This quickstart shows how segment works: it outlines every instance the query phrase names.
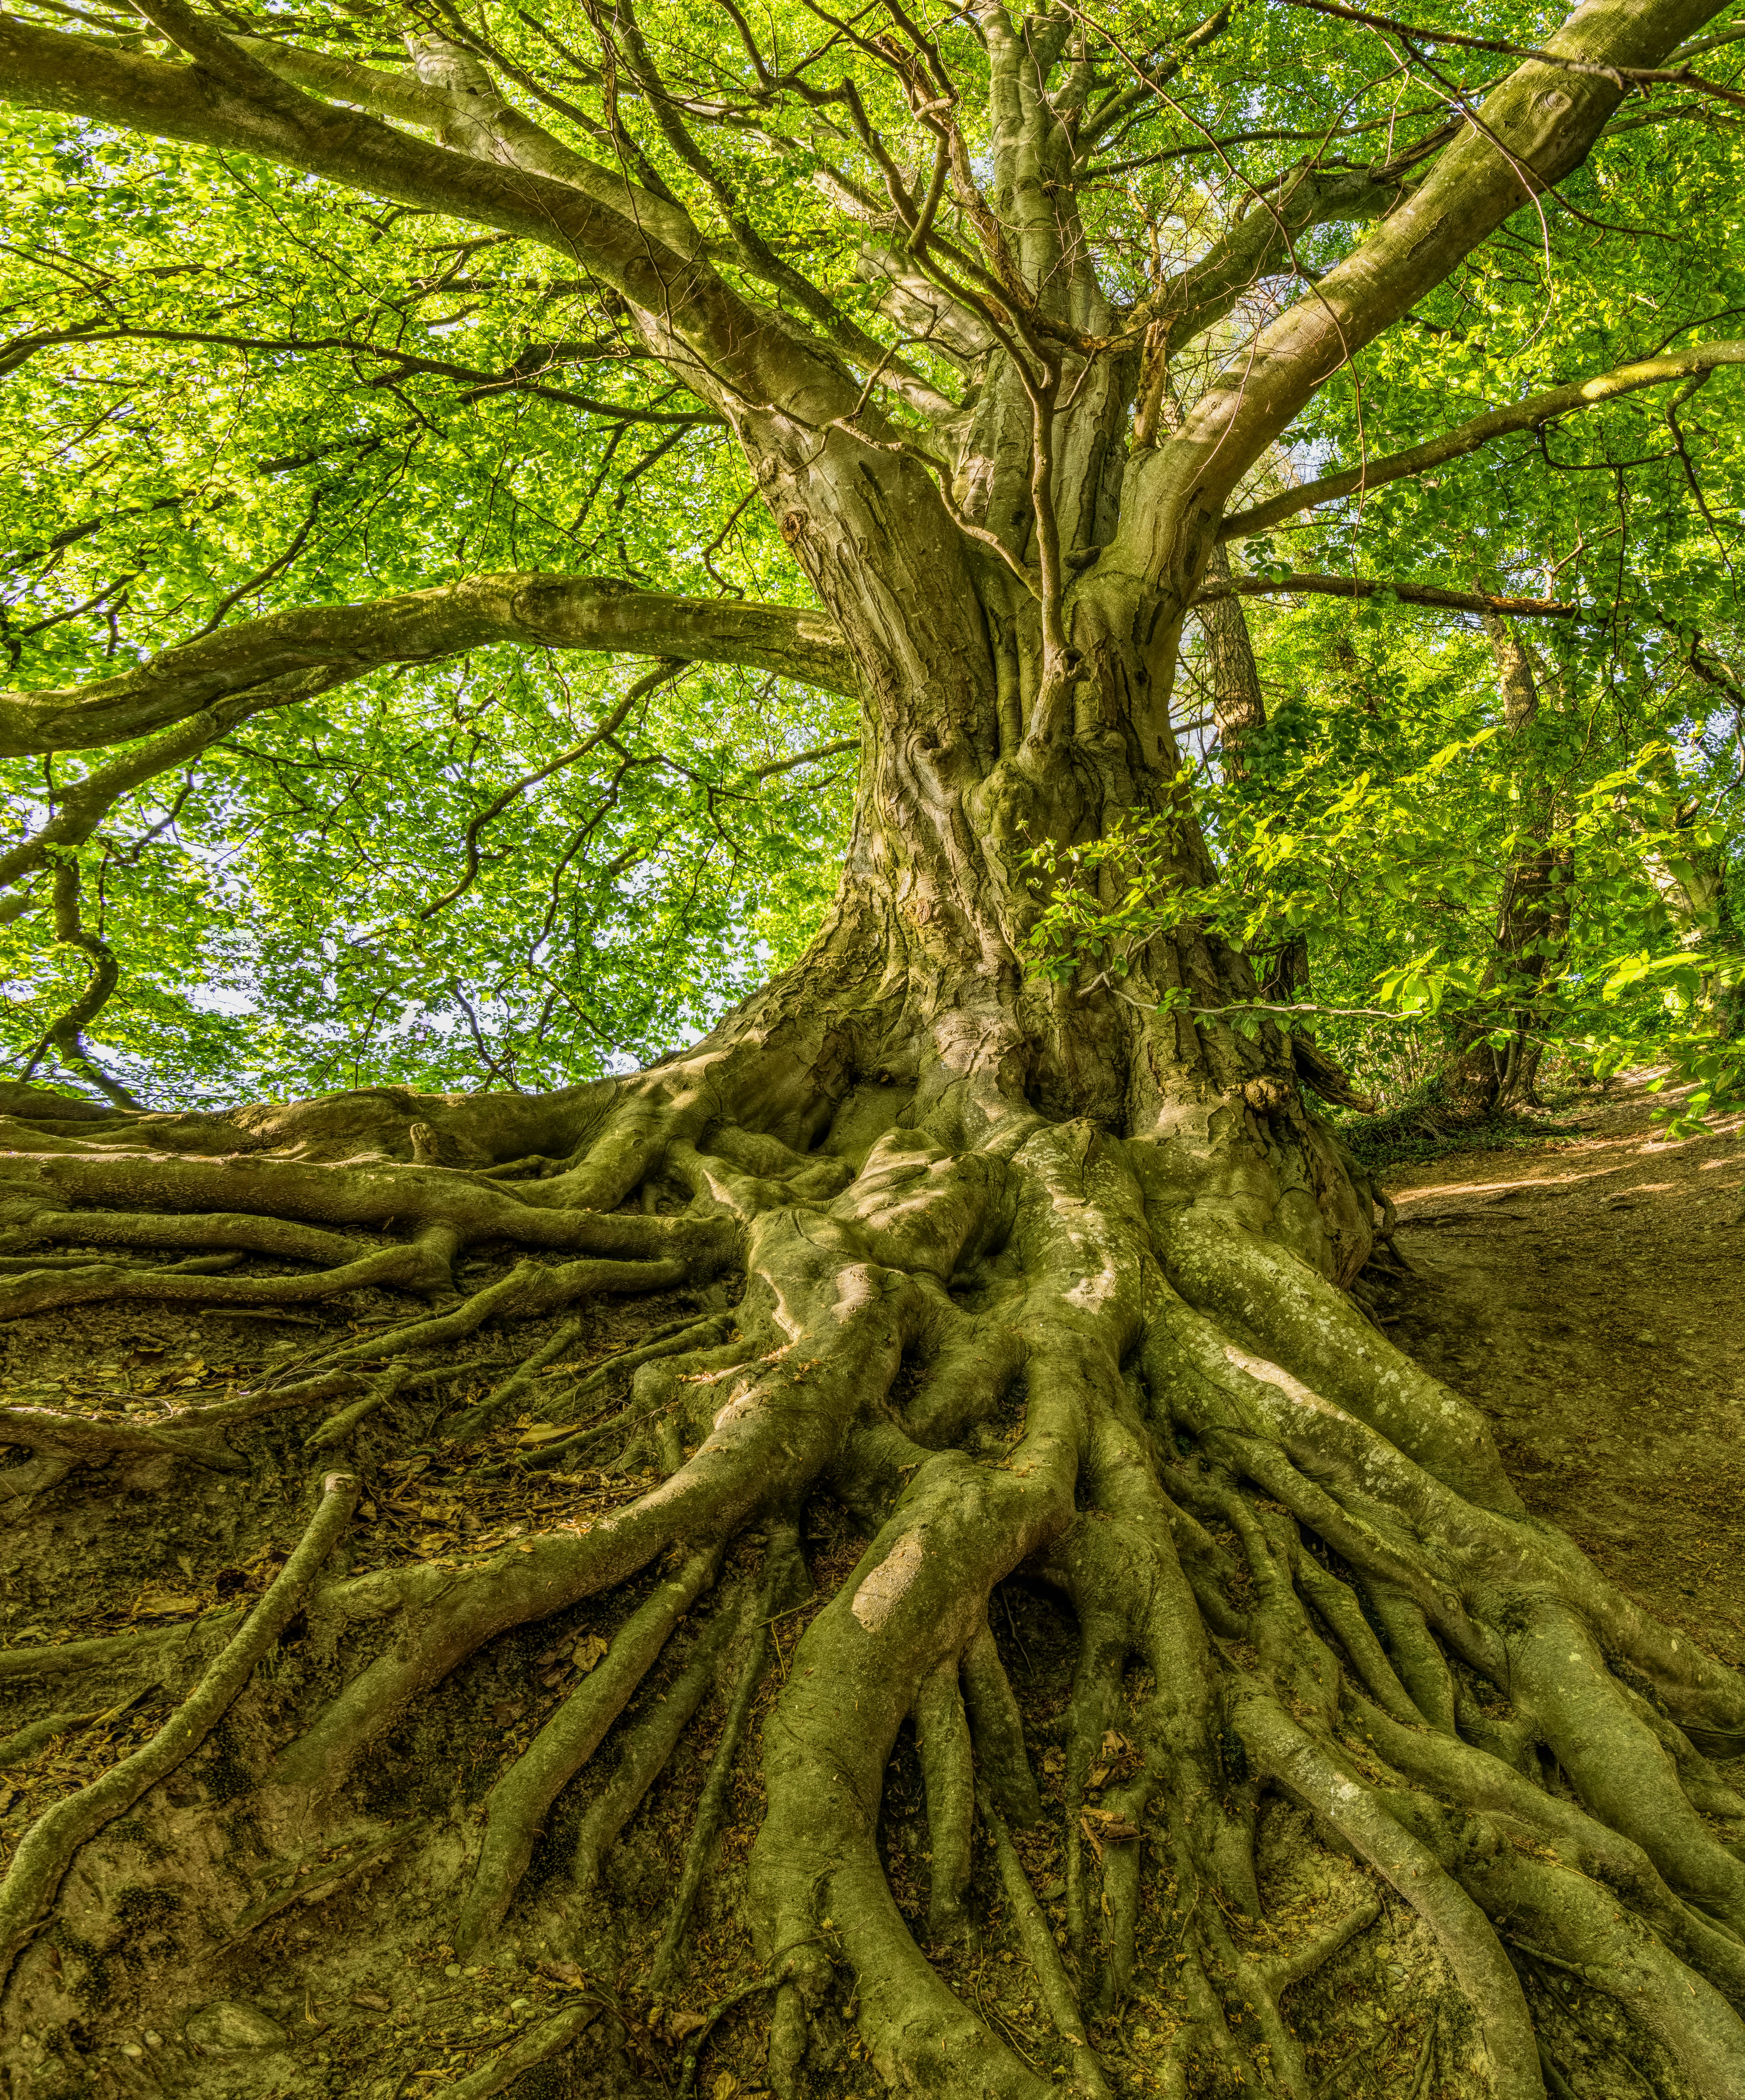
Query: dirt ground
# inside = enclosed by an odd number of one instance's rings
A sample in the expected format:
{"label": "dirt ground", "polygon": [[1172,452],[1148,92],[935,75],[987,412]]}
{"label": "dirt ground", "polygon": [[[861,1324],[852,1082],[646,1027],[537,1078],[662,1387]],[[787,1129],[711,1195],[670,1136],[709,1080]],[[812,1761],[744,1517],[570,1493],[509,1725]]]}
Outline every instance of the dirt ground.
{"label": "dirt ground", "polygon": [[1391,1294],[1382,1314],[1390,1337],[1491,1417],[1508,1469],[1531,1511],[1563,1526],[1619,1586],[1735,1667],[1745,1667],[1745,1150],[1738,1120],[1709,1137],[1667,1140],[1653,1122],[1657,1098],[1638,1085],[1553,1118],[1562,1134],[1521,1149],[1460,1153],[1382,1172],[1399,1212],[1399,1246],[1416,1273]]}

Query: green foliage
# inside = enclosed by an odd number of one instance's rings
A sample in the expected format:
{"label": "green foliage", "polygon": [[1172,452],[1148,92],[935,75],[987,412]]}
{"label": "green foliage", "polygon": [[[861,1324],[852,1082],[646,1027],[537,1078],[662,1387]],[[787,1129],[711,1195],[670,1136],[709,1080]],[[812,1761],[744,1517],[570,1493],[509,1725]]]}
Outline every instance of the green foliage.
{"label": "green foliage", "polygon": [[[95,677],[218,624],[287,604],[355,602],[493,568],[615,575],[654,589],[791,602],[805,593],[725,432],[634,348],[594,293],[513,245],[343,196],[286,171],[0,111],[15,201],[0,280],[18,336],[78,329],[77,338],[20,359],[6,379],[15,441],[0,464],[0,522],[17,582],[0,619],[16,683],[33,686]],[[660,1054],[799,955],[829,898],[844,834],[856,761],[842,754],[757,782],[756,773],[856,732],[853,708],[831,695],[707,666],[641,703],[612,742],[527,790],[482,836],[478,878],[456,902],[424,916],[465,873],[466,827],[505,790],[582,740],[644,665],[501,650],[366,682],[245,724],[187,774],[164,775],[122,802],[82,854],[86,922],[113,946],[124,974],[96,1033],[104,1058],[148,1099],[165,1105],[400,1080],[439,1087],[558,1085]],[[0,1051],[21,1058],[86,982],[85,955],[52,942],[39,877],[32,912],[0,929]],[[111,754],[0,765],[16,832],[33,829],[59,791]]]}
{"label": "green foliage", "polygon": [[[1037,843],[1036,968],[1121,986],[1149,929],[1197,915],[1244,945],[1262,973],[1306,939],[1317,1036],[1368,1084],[1398,1100],[1440,1067],[1453,1042],[1531,1026],[1597,1065],[1668,1061],[1699,1114],[1738,1098],[1745,646],[1734,576],[1745,469],[1738,372],[1653,390],[1283,524],[1231,549],[1237,569],[1264,578],[1299,569],[1562,598],[1585,615],[1537,630],[1537,714],[1509,726],[1482,625],[1390,601],[1245,599],[1270,718],[1236,774],[1202,734],[1181,794],[1206,827],[1222,874],[1205,885],[1173,816],[1133,816],[1076,847]],[[229,621],[286,606],[352,603],[493,568],[591,573],[690,594],[804,602],[807,591],[728,430],[641,347],[617,297],[531,243],[350,194],[289,169],[0,108],[10,217],[0,270],[9,443],[0,465],[7,682],[33,689],[95,677]],[[641,666],[498,650],[381,676],[248,723],[191,768],[126,796],[82,854],[86,924],[113,947],[122,975],[95,1040],[129,1082],[163,1104],[399,1079],[441,1086],[556,1084],[668,1049],[803,949],[830,896],[850,819],[852,755],[769,770],[857,733],[852,707],[809,690],[704,668],[644,699],[614,740],[526,785],[480,833],[478,874],[463,892],[469,825],[591,732]],[[1584,166],[1509,224],[1315,396],[1248,495],[1410,446],[1482,409],[1663,346],[1739,331],[1745,309],[1745,133],[1722,104],[1676,90],[1628,101]],[[619,152],[692,211],[732,279],[804,315],[745,263],[741,229],[935,384],[962,395],[976,377],[889,318],[859,262],[867,222],[839,201],[884,179],[838,103],[767,90],[724,7],[645,8],[641,32],[714,157],[705,174],[641,96],[608,108],[588,8],[565,0],[535,15],[491,5],[466,16],[508,93],[578,150]],[[1139,296],[1305,165],[1369,165],[1434,135],[1447,88],[1368,30],[1283,5],[1238,9],[1164,95],[1140,95],[1091,158],[1081,202],[1102,282],[1116,299]],[[919,104],[875,48],[783,2],[758,18],[767,61],[844,81],[906,166],[932,154]],[[87,956],[53,940],[42,876],[0,932],[0,1054],[21,1061],[87,980]],[[1190,399],[1249,329],[1364,236],[1322,225],[1173,368]],[[1549,852],[1571,867],[1569,937],[1553,953],[1501,955],[1496,931],[1510,868]],[[972,161],[986,148],[985,62],[967,15],[944,6],[917,16],[950,69]],[[390,26],[324,6],[253,24],[336,55],[400,64]],[[13,832],[26,833],[101,754],[0,766]],[[1174,53],[1201,11],[1148,4],[1121,11],[1121,53]],[[1536,42],[1551,17],[1426,0],[1421,23]],[[1177,694],[1183,718],[1211,711],[1207,658],[1191,640]],[[1470,89],[1497,61],[1443,52]],[[1737,76],[1738,45],[1704,58],[1714,78]],[[1099,95],[1130,77],[1106,49]]]}
{"label": "green foliage", "polygon": [[[1745,1104],[1745,1033],[1738,1029],[1745,967],[1729,883],[1737,884],[1737,823],[1705,808],[1687,756],[1664,743],[1647,745],[1620,766],[1584,770],[1567,723],[1549,717],[1514,735],[1494,721],[1406,766],[1412,730],[1431,726],[1403,703],[1357,729],[1337,704],[1320,719],[1283,710],[1258,752],[1262,770],[1236,782],[1203,766],[1186,771],[1202,826],[1220,855],[1217,880],[1197,884],[1183,873],[1181,815],[1127,814],[1082,847],[1038,846],[1026,857],[1039,905],[1029,939],[1032,968],[1058,982],[1121,982],[1151,937],[1196,920],[1251,956],[1259,981],[1287,944],[1307,940],[1316,993],[1231,1009],[1207,1008],[1182,988],[1165,992],[1160,1004],[1217,1018],[1252,1037],[1264,1015],[1285,1030],[1307,1029],[1372,1088],[1395,1100],[1432,1077],[1456,1043],[1505,1046],[1526,1006],[1533,1041],[1607,1078],[1628,1065],[1663,1063],[1681,1095],[1668,1110],[1675,1131]],[[1501,956],[1495,934],[1511,871],[1538,856],[1570,866],[1570,926],[1552,952]]]}

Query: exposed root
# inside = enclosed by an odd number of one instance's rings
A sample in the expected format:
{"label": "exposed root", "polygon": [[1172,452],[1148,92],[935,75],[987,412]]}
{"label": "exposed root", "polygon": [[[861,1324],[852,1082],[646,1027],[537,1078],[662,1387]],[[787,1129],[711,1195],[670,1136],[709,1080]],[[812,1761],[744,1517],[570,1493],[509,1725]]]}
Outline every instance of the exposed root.
{"label": "exposed root", "polygon": [[1105,2100],[1109,2089],[1095,2054],[1086,2039],[1086,2021],[1043,1914],[1003,1821],[990,1796],[984,1798],[981,1810],[994,1844],[1002,1891],[1020,1943],[1057,2034],[1070,2052],[1075,2091]]}
{"label": "exposed root", "polygon": [[488,2100],[490,2096],[505,2091],[527,2072],[567,2052],[601,2014],[599,2005],[584,2001],[532,2027],[492,2062],[458,2080],[438,2089],[443,2100]]}
{"label": "exposed root", "polygon": [[619,1743],[618,1762],[606,1786],[590,1805],[575,1841],[574,1878],[578,1889],[586,1893],[597,1882],[603,1857],[668,1763],[685,1730],[716,1683],[720,1652],[734,1626],[734,1614],[720,1608],[692,1648],[681,1672],[624,1731]]}
{"label": "exposed root", "polygon": [[954,1663],[936,1669],[922,1686],[916,1704],[916,1738],[923,1776],[932,1854],[929,1930],[936,1944],[964,1935],[971,1928],[963,1907],[971,1878],[975,1781],[970,1733]]}
{"label": "exposed root", "polygon": [[720,2019],[731,2010],[751,1998],[761,1995],[770,1988],[766,1979],[760,1979],[732,1993],[712,2007],[688,2038],[681,2062],[676,2100],[689,2100],[694,2092],[704,2048]]}
{"label": "exposed root", "polygon": [[12,1318],[125,1296],[170,1303],[253,1306],[304,1304],[365,1289],[395,1287],[441,1299],[453,1296],[450,1266],[457,1242],[451,1229],[438,1226],[412,1243],[374,1251],[334,1269],[295,1277],[215,1278],[179,1267],[166,1270],[100,1264],[70,1271],[32,1271],[0,1280],[0,1318]]}
{"label": "exposed root", "polygon": [[[112,1264],[9,1271],[0,1290],[128,1294],[422,1290],[437,1308],[346,1337],[239,1393],[143,1423],[15,1408],[0,1425],[59,1479],[99,1459],[196,1461],[222,1489],[284,1414],[336,1405],[304,1445],[393,1450],[408,1429],[469,1480],[540,1479],[556,1519],[481,1562],[343,1572],[310,1595],[311,1658],[251,1782],[263,1828],[334,1822],[392,1731],[429,1718],[434,1688],[500,1665],[522,1632],[638,1577],[650,1586],[593,1665],[496,1775],[453,1943],[473,1962],[556,1931],[663,1805],[690,1815],[663,1851],[672,1891],[624,1960],[651,2001],[715,2003],[683,2032],[685,2091],[734,1992],[703,1987],[692,1962],[720,1933],[720,1842],[760,1714],[764,1811],[743,1885],[775,2093],[797,2100],[848,2044],[892,2089],[1033,2100],[1065,2089],[1099,2100],[1143,2071],[1166,2093],[1267,2089],[1298,2100],[1366,2072],[1357,2041],[1323,2045],[1328,1988],[1381,1927],[1381,1886],[1416,1920],[1439,1994],[1392,2057],[1403,2095],[1523,2100],[1592,2078],[1639,2035],[1692,2100],[1734,2100],[1745,2083],[1745,1800],[1716,1763],[1745,1750],[1745,1684],[1614,1591],[1565,1538],[1522,1513],[1479,1418],[1390,1347],[1314,1264],[1267,1233],[1251,1158],[1240,1202],[1213,1193],[1201,1165],[964,1088],[871,1088],[826,1151],[816,1102],[749,1127],[731,1114],[737,1049],[579,1103],[575,1136],[506,1121],[502,1162],[559,1162],[535,1182],[492,1178],[493,1150],[428,1110],[420,1163],[139,1154],[121,1119],[76,1120],[82,1149],[15,1154],[10,1246],[205,1247],[310,1273],[206,1277]],[[0,1749],[24,1759],[122,1686],[230,1642],[160,1736],[36,1826],[0,1899],[14,1954],[43,1917],[92,1803],[130,1802],[209,1729],[308,1586],[348,1489],[336,1491],[260,1607],[105,1640],[0,1652],[0,1678],[41,1688],[98,1679]],[[591,1347],[586,1302],[603,1292],[698,1287],[743,1266],[747,1285],[731,1312],[714,1296],[562,1383],[539,1374]],[[1016,1575],[1072,1621],[1070,1678],[1041,1737],[1001,1590]],[[793,1541],[809,1505],[853,1533],[773,1687],[769,1631],[801,1583]],[[491,2093],[576,2041],[593,2003],[538,2026],[452,2091]],[[349,1843],[311,1873],[311,1890],[356,1889],[369,1863],[439,1852],[412,1824]],[[926,1916],[884,1818],[894,1758],[926,1816]],[[1021,2027],[963,1980],[1003,1953],[1033,1983],[1053,2036]],[[1269,1833],[1304,1815],[1289,1860],[1335,1863],[1307,1921],[1282,1902]],[[486,1370],[496,1379],[436,1425],[408,1396]],[[706,1711],[722,1727],[694,1795],[681,1745]],[[457,1297],[456,1264],[490,1245],[508,1261]],[[297,1901],[279,1883],[240,1911],[254,1932]],[[488,1362],[451,1346],[491,1321],[506,1343]],[[555,1811],[574,1840],[527,1873]],[[1136,1999],[1155,2024],[1144,2056],[1127,2054]]]}
{"label": "exposed root", "polygon": [[57,1737],[86,1726],[104,1718],[102,1710],[51,1714],[24,1727],[0,1740],[0,1771],[27,1761]]}
{"label": "exposed root", "polygon": [[768,1657],[768,1608],[778,1593],[777,1585],[793,1551],[791,1536],[773,1541],[765,1580],[760,1590],[747,1590],[744,1616],[738,1634],[738,1671],[736,1685],[694,1816],[678,1885],[650,1971],[650,1987],[657,1998],[670,1988],[685,1948],[692,1914],[704,1876],[709,1871],[751,1710]]}
{"label": "exposed root", "polygon": [[131,1454],[184,1457],[199,1464],[221,1471],[246,1471],[247,1464],[217,1439],[174,1427],[149,1428],[108,1423],[95,1423],[83,1417],[40,1408],[0,1408],[0,1441],[33,1449],[52,1461],[62,1462],[59,1478],[75,1462],[97,1455]]}
{"label": "exposed root", "polygon": [[677,1623],[718,1570],[719,1551],[706,1550],[691,1555],[676,1574],[658,1587],[615,1639],[606,1657],[542,1729],[531,1747],[497,1783],[487,1802],[487,1827],[474,1878],[456,1928],[456,1945],[465,1953],[500,1920],[527,1865],[543,1817],[558,1794],[592,1754],[652,1665]]}
{"label": "exposed root", "polygon": [[582,1331],[581,1322],[572,1321],[562,1324],[549,1341],[524,1360],[487,1398],[464,1411],[446,1426],[448,1436],[456,1441],[473,1440],[506,1406],[530,1392],[540,1372],[568,1352],[579,1339]]}
{"label": "exposed root", "polygon": [[518,1265],[506,1278],[478,1292],[450,1312],[436,1318],[412,1322],[357,1342],[334,1352],[328,1362],[336,1366],[377,1361],[388,1355],[436,1348],[465,1337],[491,1320],[537,1317],[564,1308],[584,1296],[651,1292],[669,1289],[687,1280],[686,1264],[678,1260],[646,1263],[584,1260],[548,1268],[531,1261]]}
{"label": "exposed root", "polygon": [[1233,1716],[1254,1764],[1324,1820],[1420,1913],[1435,1935],[1477,2016],[1487,2055],[1490,2085],[1498,2100],[1537,2100],[1540,2092],[1536,2039],[1518,1981],[1483,1912],[1427,1849],[1293,1723],[1270,1694],[1255,1689],[1239,1695]]}
{"label": "exposed root", "polygon": [[412,1379],[410,1367],[403,1364],[394,1365],[377,1380],[368,1392],[322,1423],[305,1440],[305,1449],[312,1451],[331,1448],[344,1441],[368,1417],[398,1396]]}

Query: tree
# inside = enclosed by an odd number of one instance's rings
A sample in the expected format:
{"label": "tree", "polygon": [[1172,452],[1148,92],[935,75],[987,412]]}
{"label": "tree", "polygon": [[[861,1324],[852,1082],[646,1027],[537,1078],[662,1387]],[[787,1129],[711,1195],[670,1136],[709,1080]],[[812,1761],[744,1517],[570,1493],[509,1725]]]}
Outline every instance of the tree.
{"label": "tree", "polygon": [[[14,1316],[119,1298],[245,1307],[318,1304],[368,1286],[429,1302],[387,1330],[330,1346],[309,1376],[193,1408],[151,1432],[14,1410],[5,1432],[38,1454],[14,1478],[44,1498],[108,1449],[233,1462],[229,1430],[342,1397],[330,1444],[487,1321],[530,1337],[525,1367],[449,1435],[472,1437],[567,1345],[566,1308],[598,1294],[729,1283],[731,1330],[717,1312],[636,1352],[627,1451],[661,1477],[585,1531],[553,1529],[463,1571],[319,1572],[359,1492],[337,1473],[302,1546],[161,1736],[21,1845],[0,1888],[0,1937],[25,2006],[53,1987],[39,1937],[77,1850],[216,1723],[306,1594],[336,1680],[249,1776],[267,1828],[337,1815],[390,1732],[489,1643],[659,1568],[604,1660],[496,1779],[465,1875],[456,1945],[503,1944],[553,1805],[687,1615],[714,1606],[686,1667],[754,1686],[763,1626],[812,1578],[796,1564],[796,1521],[832,1498],[864,1552],[815,1600],[762,1745],[765,1811],[751,1864],[747,1923],[773,1993],[768,2073],[783,2094],[804,2091],[845,2009],[879,2076],[894,2090],[1041,2095],[1048,2080],[951,1986],[977,1848],[992,1848],[1006,1929],[1032,1965],[1070,2090],[1108,2088],[1092,2018],[1139,1983],[1167,2006],[1163,2089],[1307,2093],[1283,1994],[1365,1921],[1356,1912],[1264,1963],[1255,1838],[1266,1803],[1306,1811],[1278,1840],[1352,1851],[1418,1916],[1455,1979],[1451,2088],[1504,2096],[1611,2086],[1645,2052],[1668,2089],[1721,2097],[1745,2085],[1745,1871],[1732,1848],[1745,1805],[1708,1760],[1745,1749],[1745,1687],[1528,1518],[1481,1416],[1392,1348],[1345,1294],[1377,1230],[1373,1192],[1303,1090],[1248,961],[1205,915],[1168,900],[1215,880],[1170,726],[1183,623],[1224,540],[1745,354],[1730,338],[1663,351],[1276,495],[1276,448],[1363,352],[1511,224],[1534,227],[1566,194],[1625,99],[1666,89],[1703,108],[1738,95],[1694,68],[1716,0],[1589,0],[1560,29],[1478,38],[1315,1],[1265,15],[1104,24],[1074,8],[640,20],[625,2],[571,20],[420,15],[403,64],[361,12],[332,22],[140,3],[146,32],[0,22],[0,89],[97,137],[178,141],[541,251],[584,283],[602,328],[720,422],[816,607],[679,598],[618,580],[530,572],[468,575],[368,603],[284,605],[245,620],[230,612],[294,569],[297,534],[223,598],[208,632],[99,678],[7,695],[12,748],[121,751],[92,765],[5,864],[9,878],[48,877],[60,935],[95,966],[57,1041],[75,1065],[105,969],[67,871],[119,796],[382,666],[428,664],[487,644],[754,667],[858,699],[859,783],[840,884],[814,941],[698,1042],[641,1070],[549,1093],[381,1088],[220,1113],[112,1112],[15,1089],[7,1246],[99,1258],[13,1268],[1,1286]],[[1074,1614],[1059,1816],[1065,1882],[1058,1933],[1024,1864],[1043,1808],[989,1604],[1009,1577],[1047,1585]],[[1042,919],[1123,826],[1144,828],[1148,913],[1118,967],[1034,967]],[[1230,168],[1236,133],[1308,144],[1262,179],[1232,175],[1175,257],[1121,173],[1192,152]],[[932,1851],[929,1960],[897,1910],[879,1848],[880,1796],[898,1735],[913,1720]],[[1401,605],[1555,619],[1553,599],[1397,579]],[[716,1826],[701,1818],[654,1971],[657,1992],[683,1974],[684,1935]],[[1372,579],[1232,572],[1203,601],[1290,589],[1362,597]],[[256,1264],[234,1274],[117,1261],[103,1251],[171,1246]],[[1142,1914],[1161,1904],[1173,1922],[1169,1980],[1135,1970]],[[1231,345],[1172,425],[1171,373],[1223,329]],[[643,1785],[672,1732],[638,1722],[622,1770]],[[1463,52],[1497,77],[1401,105]],[[470,1289],[457,1264],[487,1247],[518,1257]],[[637,689],[576,736],[598,748],[626,721]]]}

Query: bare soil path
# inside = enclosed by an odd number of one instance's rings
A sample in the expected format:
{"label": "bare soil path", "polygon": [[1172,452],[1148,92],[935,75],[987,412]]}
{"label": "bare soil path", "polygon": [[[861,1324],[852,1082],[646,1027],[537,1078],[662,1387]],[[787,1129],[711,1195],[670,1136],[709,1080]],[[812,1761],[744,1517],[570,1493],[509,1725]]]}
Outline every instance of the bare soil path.
{"label": "bare soil path", "polygon": [[1559,1117],[1560,1135],[1523,1149],[1461,1152],[1383,1173],[1399,1211],[1399,1246],[1415,1272],[1382,1308],[1390,1337],[1491,1415],[1509,1470],[1531,1509],[1565,1527],[1619,1585],[1736,1667],[1745,1665],[1745,1154],[1740,1122],[1721,1125],[1715,1136],[1668,1140],[1653,1121],[1657,1099],[1639,1085]]}

